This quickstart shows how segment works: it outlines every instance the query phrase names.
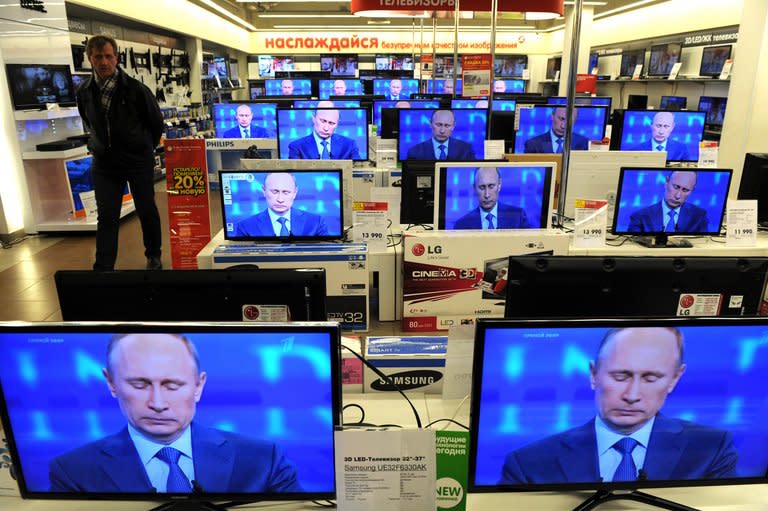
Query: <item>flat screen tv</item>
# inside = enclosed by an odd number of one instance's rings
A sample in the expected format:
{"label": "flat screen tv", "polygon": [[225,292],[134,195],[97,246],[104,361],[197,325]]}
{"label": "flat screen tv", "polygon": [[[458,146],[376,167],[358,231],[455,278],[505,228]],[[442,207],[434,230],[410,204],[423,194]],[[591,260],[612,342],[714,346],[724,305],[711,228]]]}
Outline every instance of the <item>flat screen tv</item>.
{"label": "flat screen tv", "polygon": [[556,163],[551,164],[466,162],[462,163],[449,163],[438,162],[436,166],[436,193],[434,215],[434,226],[441,230],[490,230],[547,228],[551,226],[550,206],[553,200],[554,190],[552,186]]}
{"label": "flat screen tv", "polygon": [[332,96],[361,95],[363,94],[363,85],[361,81],[357,79],[334,79],[330,80],[322,79],[319,82],[319,93],[318,97],[321,99],[327,99]]}
{"label": "flat screen tv", "polygon": [[219,172],[224,238],[228,240],[255,241],[312,241],[341,239],[343,234],[343,209],[344,197],[342,168],[330,166],[326,169],[258,171],[235,170]]}
{"label": "flat screen tv", "polygon": [[699,74],[702,76],[718,76],[721,74],[723,66],[726,60],[731,58],[732,45],[723,45],[717,46],[705,47],[702,52],[702,57]]}
{"label": "flat screen tv", "polygon": [[425,80],[426,84],[426,92],[433,94],[458,95],[462,93],[463,90],[461,77],[456,79],[456,86],[454,92],[453,78],[449,79],[429,79]]}
{"label": "flat screen tv", "polygon": [[663,256],[653,257],[551,256],[546,257],[526,256],[510,256],[507,270],[505,318],[551,318],[566,317],[595,318],[599,317],[698,316],[758,316],[768,269],[768,257],[720,257],[708,256],[676,257]]}
{"label": "flat screen tv", "polygon": [[400,161],[411,160],[476,160],[484,158],[484,142],[487,129],[488,109],[399,109],[398,157]]}
{"label": "flat screen tv", "polygon": [[546,79],[550,80],[554,80],[558,79],[560,70],[561,70],[562,57],[551,57],[547,59],[546,75]]}
{"label": "flat screen tv", "polygon": [[335,55],[320,55],[320,71],[325,72],[329,72],[331,77],[356,77],[358,69],[358,55],[354,54],[339,54]]}
{"label": "flat screen tv", "polygon": [[471,404],[468,492],[559,491],[593,490],[593,495],[574,509],[589,510],[609,500],[627,499],[670,510],[694,509],[639,490],[650,488],[751,483],[764,484],[768,460],[767,402],[764,381],[768,358],[764,350],[749,350],[761,338],[768,323],[764,318],[702,318],[642,319],[501,320],[479,319],[476,328]]}
{"label": "flat screen tv", "polygon": [[[317,108],[321,101],[323,102],[322,105],[329,105],[329,100],[294,100],[292,107],[298,109],[312,109]],[[350,99],[348,100],[334,100],[330,102],[335,106],[341,108],[360,108],[360,100],[354,99]]]}
{"label": "flat screen tv", "polygon": [[[325,306],[326,281],[324,269],[269,269],[244,267],[232,269],[173,271],[124,270],[108,272],[99,272],[75,270],[58,270],[54,276],[62,317],[66,321],[230,321],[326,321]],[[115,303],[129,303],[131,306],[117,307]]]}
{"label": "flat screen tv", "polygon": [[497,55],[494,59],[494,76],[504,78],[521,78],[528,64],[528,55],[509,55],[499,56]]}
{"label": "flat screen tv", "polygon": [[599,54],[597,53],[591,53],[589,56],[589,61],[587,70],[589,74],[598,74],[597,68],[598,70]]}
{"label": "flat screen tv", "polygon": [[378,134],[382,134],[382,110],[387,109],[412,108],[438,108],[440,105],[440,101],[436,100],[417,100],[412,99],[399,101],[385,100],[374,100],[372,109],[373,115],[373,124],[376,125]]}
{"label": "flat screen tv", "polygon": [[697,110],[706,112],[706,118],[705,122],[707,126],[714,127],[722,127],[723,123],[727,101],[727,97],[700,96]]}
{"label": "flat screen tv", "polygon": [[619,141],[621,150],[667,150],[667,162],[698,162],[699,144],[703,138],[706,116],[706,112],[690,111],[652,110],[625,110]]}
{"label": "flat screen tv", "polygon": [[493,94],[514,93],[525,93],[526,84],[525,80],[519,79],[495,79],[493,82]]}
{"label": "flat screen tv", "polygon": [[623,51],[621,55],[619,76],[624,77],[629,77],[633,76],[635,69],[637,65],[644,65],[645,53],[646,49],[629,50]]}
{"label": "flat screen tv", "polygon": [[373,79],[373,96],[383,96],[383,100],[407,100],[413,95],[419,93],[419,80],[405,78],[379,79]]}
{"label": "flat screen tv", "polygon": [[163,501],[163,509],[218,509],[210,501],[307,500],[334,498],[334,429],[340,425],[339,325],[332,323],[261,324],[193,323],[9,323],[0,325],[0,357],[7,362],[0,370],[0,411],[22,497],[35,499]]}
{"label": "flat screen tv", "polygon": [[259,76],[264,78],[269,77],[274,77],[276,71],[294,71],[295,67],[293,56],[281,56],[259,55],[258,58],[258,64]]}
{"label": "flat screen tv", "polygon": [[308,109],[278,109],[277,127],[278,131],[278,152],[280,159],[336,159],[358,161],[366,161],[368,157],[368,110],[364,108],[330,108],[323,106],[322,108]]}
{"label": "flat screen tv", "polygon": [[659,109],[663,110],[667,110],[674,111],[685,110],[687,107],[687,97],[683,96],[671,96],[663,95],[661,97]]}
{"label": "flat screen tv", "polygon": [[312,94],[312,79],[287,79],[270,79],[264,80],[266,96],[303,96],[310,97]]}
{"label": "flat screen tv", "polygon": [[412,55],[400,54],[377,54],[375,57],[375,68],[377,71],[392,70],[403,70],[412,71],[414,68],[414,61]]}
{"label": "flat screen tv", "polygon": [[74,216],[78,218],[86,218],[86,212],[81,198],[79,193],[93,191],[93,184],[91,171],[93,156],[83,156],[65,160],[65,166],[74,204]]}
{"label": "flat screen tv", "polygon": [[72,106],[76,105],[75,94],[76,90],[72,79],[70,66],[66,64],[6,64],[6,72],[13,102],[14,110],[25,110],[44,109],[48,103],[57,103],[61,106]]}
{"label": "flat screen tv", "polygon": [[[607,107],[609,112],[612,104],[612,97],[608,96],[574,96],[574,105],[599,106],[603,106]],[[567,98],[560,96],[547,97],[547,104],[567,105]]]}
{"label": "flat screen tv", "polygon": [[75,92],[77,91],[82,84],[86,82],[88,78],[92,76],[92,72],[79,72],[75,71],[77,72],[72,73],[72,79]]}
{"label": "flat screen tv", "polygon": [[217,103],[213,105],[213,113],[216,138],[276,138],[276,110],[278,106],[274,103],[256,102],[254,103]]}
{"label": "flat screen tv", "polygon": [[619,177],[618,189],[612,227],[614,234],[637,236],[636,241],[653,246],[691,246],[687,240],[682,239],[678,242],[668,241],[669,236],[687,235],[692,236],[701,235],[718,236],[720,232],[733,171],[729,169],[673,168],[644,168],[622,167]]}
{"label": "flat screen tv", "polygon": [[653,45],[651,48],[648,69],[648,76],[665,76],[669,74],[674,64],[680,61],[682,48],[681,43],[669,43],[667,44]]}
{"label": "flat screen tv", "polygon": [[[527,105],[519,107],[517,111],[519,128],[515,135],[515,153],[557,153],[562,152],[565,131],[567,110],[564,106],[552,105]],[[571,150],[588,150],[589,140],[603,140],[608,113],[607,107],[595,106],[576,106],[571,142]]]}
{"label": "flat screen tv", "polygon": [[648,103],[648,95],[633,94],[629,94],[627,98],[627,109],[643,110],[647,109]]}

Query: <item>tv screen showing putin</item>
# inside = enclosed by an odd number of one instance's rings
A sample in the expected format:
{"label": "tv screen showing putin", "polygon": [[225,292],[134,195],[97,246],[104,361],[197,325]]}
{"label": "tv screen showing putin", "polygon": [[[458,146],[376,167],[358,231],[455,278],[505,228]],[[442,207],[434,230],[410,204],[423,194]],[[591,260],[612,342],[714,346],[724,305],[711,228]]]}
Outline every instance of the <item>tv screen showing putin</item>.
{"label": "tv screen showing putin", "polygon": [[312,96],[312,81],[309,79],[269,79],[264,80],[265,86],[265,96]]}
{"label": "tv screen showing putin", "polygon": [[415,160],[484,160],[484,143],[487,126],[488,109],[403,109],[399,111],[398,156],[400,161]]}
{"label": "tv screen showing putin", "polygon": [[216,138],[276,138],[277,127],[276,122],[276,111],[277,105],[273,103],[219,103],[213,105],[213,113]]}
{"label": "tv screen showing putin", "polygon": [[366,161],[368,157],[368,123],[367,108],[332,108],[326,99],[316,109],[278,109],[278,153],[280,159],[309,159]]}
{"label": "tv screen showing putin", "polygon": [[[519,128],[515,135],[514,152],[518,154],[527,153],[562,153],[565,140],[565,131],[567,116],[567,110],[566,106],[548,105],[532,105],[519,108],[517,114],[519,118]],[[605,131],[608,109],[603,107],[576,106],[574,112],[573,130],[571,136],[571,150],[588,150],[590,140],[602,141]]]}
{"label": "tv screen showing putin", "polygon": [[697,162],[699,155],[699,145],[703,138],[707,112],[690,111],[638,110],[626,110],[620,136],[620,149],[631,151],[666,151],[666,158],[668,162]]}
{"label": "tv screen showing putin", "polygon": [[321,79],[319,82],[319,97],[321,100],[330,98],[332,96],[359,95],[364,95],[362,81],[356,79],[352,80],[353,79]]}

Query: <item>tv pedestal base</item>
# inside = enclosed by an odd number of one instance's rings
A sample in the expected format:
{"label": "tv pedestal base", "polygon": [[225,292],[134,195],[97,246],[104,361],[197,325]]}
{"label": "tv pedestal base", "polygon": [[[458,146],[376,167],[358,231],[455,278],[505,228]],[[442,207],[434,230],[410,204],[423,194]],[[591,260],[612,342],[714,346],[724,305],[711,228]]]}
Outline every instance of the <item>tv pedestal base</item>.
{"label": "tv pedestal base", "polygon": [[573,509],[573,511],[589,511],[606,502],[617,500],[630,500],[643,503],[647,505],[672,511],[698,511],[700,510],[643,492],[631,490],[626,491],[620,490],[615,490],[611,491],[605,490],[598,490],[595,494]]}
{"label": "tv pedestal base", "polygon": [[214,504],[210,502],[189,500],[190,501],[179,501],[166,503],[151,509],[150,511],[225,511],[228,507]]}
{"label": "tv pedestal base", "polygon": [[684,239],[670,240],[666,234],[646,237],[642,236],[633,236],[631,240],[640,245],[649,248],[691,248],[692,244],[688,240]]}

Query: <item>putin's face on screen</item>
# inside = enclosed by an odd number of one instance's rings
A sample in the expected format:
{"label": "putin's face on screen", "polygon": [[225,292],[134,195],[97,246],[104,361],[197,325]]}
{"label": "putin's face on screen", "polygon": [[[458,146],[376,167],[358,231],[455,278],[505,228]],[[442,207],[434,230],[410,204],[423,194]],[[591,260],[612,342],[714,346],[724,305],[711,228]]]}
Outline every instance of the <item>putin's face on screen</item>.
{"label": "putin's face on screen", "polygon": [[665,194],[664,199],[669,208],[676,209],[684,204],[694,189],[696,184],[697,176],[696,172],[690,171],[681,171],[677,172],[672,172],[667,178],[665,184]]}
{"label": "putin's face on screen", "polygon": [[279,215],[283,215],[290,210],[298,192],[294,177],[289,173],[272,173],[267,176],[264,185],[264,194],[269,208],[275,213]]}
{"label": "putin's face on screen", "polygon": [[238,123],[240,127],[246,128],[250,126],[252,120],[253,114],[250,107],[247,105],[242,105],[237,108],[236,113],[236,118]]}
{"label": "putin's face on screen", "polygon": [[314,129],[318,136],[324,139],[332,136],[339,122],[339,111],[334,109],[325,110],[318,109],[312,117]]}
{"label": "putin's face on screen", "polygon": [[281,91],[282,95],[292,95],[294,91],[294,85],[292,80],[282,80],[281,85]]}
{"label": "putin's face on screen", "polygon": [[453,113],[449,110],[438,110],[433,113],[430,122],[433,139],[439,142],[445,142],[451,135],[455,126],[455,121]]}
{"label": "putin's face on screen", "polygon": [[395,97],[399,96],[402,91],[402,84],[401,80],[396,79],[392,79],[394,80],[391,80],[389,85],[389,89],[391,96]]}
{"label": "putin's face on screen", "polygon": [[346,91],[346,83],[342,80],[335,80],[333,84],[333,94],[336,96],[340,96],[345,95]]}
{"label": "putin's face on screen", "polygon": [[675,125],[674,120],[674,114],[667,112],[660,112],[655,115],[652,122],[652,134],[654,141],[661,143],[665,142],[669,137],[674,129]]}
{"label": "putin's face on screen", "polygon": [[498,200],[499,193],[501,188],[501,180],[496,168],[479,168],[475,175],[474,187],[481,209],[485,211],[491,211],[496,204]]}

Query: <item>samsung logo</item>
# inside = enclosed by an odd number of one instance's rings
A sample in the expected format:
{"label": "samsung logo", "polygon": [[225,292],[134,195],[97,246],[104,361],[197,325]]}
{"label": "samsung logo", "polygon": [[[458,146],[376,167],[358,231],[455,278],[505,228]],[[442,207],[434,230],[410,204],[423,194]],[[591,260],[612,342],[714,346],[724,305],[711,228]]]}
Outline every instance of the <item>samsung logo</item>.
{"label": "samsung logo", "polygon": [[371,389],[379,391],[397,391],[396,385],[401,390],[410,390],[425,387],[433,384],[441,380],[443,376],[440,372],[432,370],[415,370],[396,373],[389,375],[390,380],[386,381],[379,379],[371,383]]}

